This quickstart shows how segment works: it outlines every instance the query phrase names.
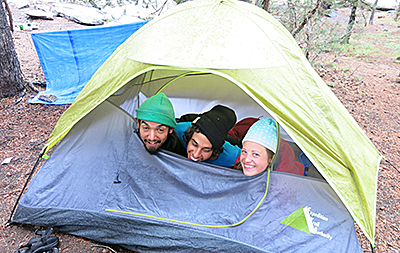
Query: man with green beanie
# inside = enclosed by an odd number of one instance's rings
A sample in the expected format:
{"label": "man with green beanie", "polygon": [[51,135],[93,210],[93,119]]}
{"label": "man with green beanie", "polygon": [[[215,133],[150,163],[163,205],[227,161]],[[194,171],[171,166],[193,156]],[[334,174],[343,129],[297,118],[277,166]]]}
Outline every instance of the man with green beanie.
{"label": "man with green beanie", "polygon": [[162,93],[159,93],[145,100],[136,111],[136,116],[138,120],[138,134],[141,139],[142,140],[147,151],[152,154],[156,154],[161,148],[181,155],[186,156],[186,151],[182,144],[179,140],[174,130],[177,124],[176,122],[174,110],[172,103],[166,95]]}

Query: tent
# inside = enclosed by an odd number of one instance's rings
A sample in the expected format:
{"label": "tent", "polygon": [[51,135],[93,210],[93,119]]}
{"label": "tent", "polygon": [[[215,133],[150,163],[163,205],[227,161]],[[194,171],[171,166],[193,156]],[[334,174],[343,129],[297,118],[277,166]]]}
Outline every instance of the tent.
{"label": "tent", "polygon": [[[171,11],[151,21],[136,32],[119,47],[96,72],[74,102],[58,121],[43,151],[52,154],[33,179],[19,204],[11,221],[55,227],[67,232],[100,241],[121,245],[140,252],[183,251],[230,252],[309,252],[322,250],[329,252],[362,252],[355,233],[353,218],[373,245],[374,238],[377,174],[381,156],[348,112],[310,65],[292,37],[278,21],[258,7],[244,2],[229,0],[199,0],[181,4]],[[153,156],[145,152],[135,132],[135,110],[145,99],[158,92],[163,92],[172,100],[177,116],[190,112],[202,112],[217,104],[223,104],[235,109],[239,120],[246,117],[273,117],[282,127],[283,137],[306,154],[325,181],[271,171],[249,178],[234,170],[191,161],[165,151]]]}
{"label": "tent", "polygon": [[[122,43],[147,22],[147,21],[133,23],[120,25],[96,27],[84,29],[36,33],[32,33],[32,38],[46,81],[46,90],[38,93],[29,103],[54,104],[71,104],[85,85],[96,71],[115,50]],[[51,94],[56,96],[57,100],[50,102],[39,99],[41,94]]]}

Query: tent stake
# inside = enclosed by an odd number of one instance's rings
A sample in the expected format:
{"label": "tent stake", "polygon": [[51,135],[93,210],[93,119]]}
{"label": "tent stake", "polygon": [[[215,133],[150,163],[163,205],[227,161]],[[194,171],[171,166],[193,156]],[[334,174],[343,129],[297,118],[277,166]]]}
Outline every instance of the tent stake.
{"label": "tent stake", "polygon": [[20,193],[12,210],[9,218],[5,226],[6,227],[8,227],[12,222],[11,220],[16,208],[17,207],[21,197],[22,197],[23,193],[29,182],[40,160],[44,153],[45,149],[43,149],[43,150],[39,155],[27,179],[23,188]]}

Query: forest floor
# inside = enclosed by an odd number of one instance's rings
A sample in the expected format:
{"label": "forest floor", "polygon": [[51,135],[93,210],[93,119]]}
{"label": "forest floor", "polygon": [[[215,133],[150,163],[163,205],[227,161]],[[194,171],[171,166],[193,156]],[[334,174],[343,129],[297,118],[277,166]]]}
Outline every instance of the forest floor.
{"label": "forest floor", "polygon": [[[319,56],[316,70],[331,88],[375,146],[387,158],[381,163],[378,177],[375,252],[400,252],[400,186],[399,182],[400,154],[400,58],[400,20],[396,23],[387,12],[378,12],[375,16],[374,24],[366,26],[362,31],[352,35],[351,47],[337,55],[327,54]],[[59,117],[67,109],[68,105],[54,106],[31,104],[27,101],[37,94],[27,87],[26,94],[20,99],[22,94],[12,97],[0,99],[0,160],[12,157],[11,163],[1,165],[0,176],[0,215],[2,225],[0,231],[0,252],[15,252],[20,244],[26,243],[30,238],[35,237],[34,231],[40,227],[21,224],[5,227],[12,209],[36,161],[39,154]],[[13,31],[13,37],[24,79],[29,82],[39,81],[46,82],[30,35],[34,32],[87,28],[57,16],[54,20],[35,20],[39,25],[39,31]],[[60,238],[59,248],[61,253],[70,252],[132,252],[117,245],[106,245],[58,231],[53,232]],[[14,23],[23,23],[28,21],[22,10],[13,8]],[[372,252],[368,241],[358,228],[357,233],[364,252]],[[348,18],[349,9],[340,9],[338,18]]]}

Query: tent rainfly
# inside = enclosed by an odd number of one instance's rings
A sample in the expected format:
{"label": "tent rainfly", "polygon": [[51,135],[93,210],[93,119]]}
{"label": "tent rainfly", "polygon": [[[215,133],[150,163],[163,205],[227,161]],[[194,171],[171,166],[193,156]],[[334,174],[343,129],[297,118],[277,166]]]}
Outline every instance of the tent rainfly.
{"label": "tent rainfly", "polygon": [[[181,4],[169,12],[147,23],[122,44],[95,73],[74,102],[58,121],[42,153],[53,151],[50,157],[34,177],[19,204],[11,221],[47,226],[102,242],[117,244],[141,252],[187,251],[216,252],[310,252],[323,250],[327,252],[362,252],[354,228],[354,220],[374,245],[377,175],[381,156],[345,108],[313,69],[288,31],[273,17],[261,9],[248,3],[232,0],[197,0]],[[197,163],[166,151],[152,156],[145,151],[135,131],[135,109],[147,98],[159,92],[165,93],[173,103],[177,117],[185,113],[206,111],[216,104],[223,104],[235,109],[238,119],[261,116],[274,118],[282,128],[282,137],[307,155],[324,180],[271,171],[252,177],[246,177],[239,171],[203,163]]]}

